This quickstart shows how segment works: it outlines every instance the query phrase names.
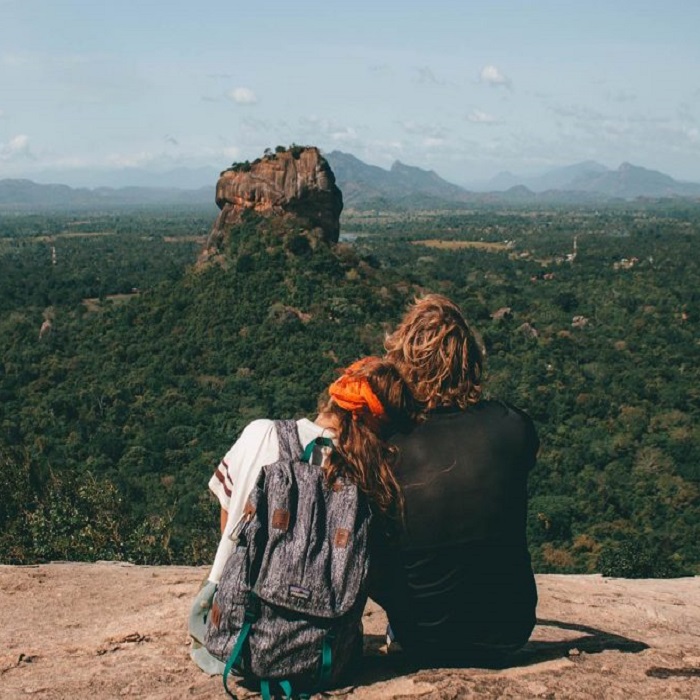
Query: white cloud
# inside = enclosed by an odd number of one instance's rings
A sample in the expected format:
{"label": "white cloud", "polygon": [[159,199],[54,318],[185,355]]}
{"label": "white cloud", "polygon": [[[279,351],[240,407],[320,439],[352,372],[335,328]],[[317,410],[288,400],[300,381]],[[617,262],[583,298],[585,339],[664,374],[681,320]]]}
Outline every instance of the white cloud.
{"label": "white cloud", "polygon": [[250,89],[246,87],[237,87],[228,93],[228,95],[232,100],[238,104],[253,104],[257,103],[257,98],[254,92]]}
{"label": "white cloud", "polygon": [[301,142],[316,142],[325,138],[330,139],[334,142],[347,145],[350,144],[358,144],[360,141],[358,130],[355,126],[351,126],[331,119],[322,118],[315,115],[304,116],[299,119],[299,126],[296,133]]}
{"label": "white cloud", "polygon": [[466,117],[468,121],[475,124],[490,125],[494,125],[499,123],[498,119],[494,116],[477,109],[473,109]]}
{"label": "white cloud", "polygon": [[10,140],[9,145],[12,150],[20,151],[25,150],[28,146],[29,141],[28,136],[24,135],[17,135]]}
{"label": "white cloud", "polygon": [[686,126],[683,130],[689,141],[694,144],[696,143],[700,143],[700,130],[694,127],[688,128]]}
{"label": "white cloud", "polygon": [[30,158],[32,157],[29,146],[29,138],[25,135],[17,135],[12,138],[6,143],[0,143],[0,161],[9,161],[21,158]]}
{"label": "white cloud", "polygon": [[0,109],[0,119],[4,118],[5,117],[5,113],[4,110]]}
{"label": "white cloud", "polygon": [[331,132],[330,136],[334,141],[342,143],[353,143],[357,141],[358,135],[355,129],[351,127],[345,127],[341,129]]}
{"label": "white cloud", "polygon": [[503,74],[499,68],[493,65],[485,65],[480,72],[480,77],[481,81],[493,87],[504,87],[511,88],[511,80],[504,74]]}
{"label": "white cloud", "polygon": [[241,153],[240,148],[234,146],[230,146],[224,148],[222,152],[224,157],[228,159],[235,160],[239,158]]}
{"label": "white cloud", "polygon": [[427,148],[434,148],[442,146],[445,144],[445,140],[441,138],[427,137],[423,142],[423,146]]}

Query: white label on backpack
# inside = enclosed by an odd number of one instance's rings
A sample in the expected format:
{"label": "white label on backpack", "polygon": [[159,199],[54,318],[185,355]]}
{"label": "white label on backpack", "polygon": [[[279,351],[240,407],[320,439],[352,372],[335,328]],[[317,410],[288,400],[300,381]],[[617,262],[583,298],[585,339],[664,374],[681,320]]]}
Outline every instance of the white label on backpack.
{"label": "white label on backpack", "polygon": [[288,589],[288,596],[307,601],[310,600],[312,594],[311,590],[302,587],[297,585],[290,585]]}

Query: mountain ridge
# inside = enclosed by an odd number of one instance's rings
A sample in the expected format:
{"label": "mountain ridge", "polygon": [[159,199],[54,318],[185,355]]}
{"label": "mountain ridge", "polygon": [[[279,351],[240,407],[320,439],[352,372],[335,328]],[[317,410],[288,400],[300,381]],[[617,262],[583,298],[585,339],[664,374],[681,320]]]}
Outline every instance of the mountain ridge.
{"label": "mountain ridge", "polygon": [[[590,160],[550,170],[537,176],[521,177],[509,172],[499,173],[478,190],[468,189],[444,179],[437,172],[406,164],[398,160],[388,169],[366,163],[351,154],[335,150],[325,155],[343,195],[347,207],[357,209],[404,210],[467,208],[478,206],[513,205],[532,203],[571,205],[603,204],[640,199],[700,199],[700,184],[679,181],[662,172],[625,162],[614,170]],[[0,179],[0,210],[121,208],[130,206],[213,205],[212,187],[186,188],[172,187],[170,176],[153,174],[154,186],[74,188],[64,184],[40,184],[28,179]]]}
{"label": "mountain ridge", "polygon": [[606,172],[610,169],[594,160],[589,160],[569,165],[552,169],[538,175],[525,177],[516,175],[511,172],[501,172],[484,185],[485,189],[500,190],[506,190],[516,185],[523,185],[533,192],[542,192],[550,190],[575,189],[574,184],[578,178],[585,174]]}
{"label": "mountain ridge", "polygon": [[2,179],[0,183],[0,210],[31,210],[98,209],[108,207],[116,208],[167,205],[202,205],[209,204],[215,207],[212,187],[204,187],[196,189],[185,189],[169,187],[149,187],[129,186],[116,188],[102,186],[94,188],[74,188],[64,184],[40,184],[28,179]]}

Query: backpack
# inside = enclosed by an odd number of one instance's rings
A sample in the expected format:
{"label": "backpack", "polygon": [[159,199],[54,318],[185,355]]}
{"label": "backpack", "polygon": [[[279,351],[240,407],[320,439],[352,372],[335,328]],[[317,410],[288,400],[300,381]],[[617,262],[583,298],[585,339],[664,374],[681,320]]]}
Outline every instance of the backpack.
{"label": "backpack", "polygon": [[[369,560],[368,538],[371,515],[368,499],[353,483],[339,478],[329,488],[319,467],[307,461],[315,445],[311,442],[303,456],[295,421],[274,421],[279,443],[279,460],[263,468],[246,504],[243,516],[231,536],[236,543],[223,571],[208,618],[205,645],[209,652],[226,663],[223,679],[227,694],[236,697],[228,686],[228,676],[233,669],[246,681],[259,686],[264,698],[270,698],[270,686],[279,687],[286,699],[335,686],[362,652],[362,615],[366,601]],[[318,439],[315,443],[332,444],[330,440]]]}

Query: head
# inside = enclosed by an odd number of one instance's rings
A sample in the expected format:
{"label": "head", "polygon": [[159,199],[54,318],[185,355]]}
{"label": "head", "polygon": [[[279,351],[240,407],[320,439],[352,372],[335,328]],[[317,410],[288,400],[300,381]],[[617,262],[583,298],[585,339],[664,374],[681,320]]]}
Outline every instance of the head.
{"label": "head", "polygon": [[408,310],[396,330],[385,338],[386,358],[395,364],[407,382],[416,400],[425,412],[440,407],[458,407],[463,409],[479,400],[481,396],[481,379],[485,353],[480,339],[469,325],[457,305],[442,295],[431,294],[416,300]]}
{"label": "head", "polygon": [[370,357],[351,364],[328,389],[329,399],[322,411],[331,416],[336,427],[336,448],[325,468],[328,481],[332,483],[338,476],[348,478],[367,494],[380,511],[395,515],[401,512],[401,493],[393,472],[398,450],[385,441],[392,433],[409,429],[414,415],[414,401],[409,389],[394,364],[382,358]]}

